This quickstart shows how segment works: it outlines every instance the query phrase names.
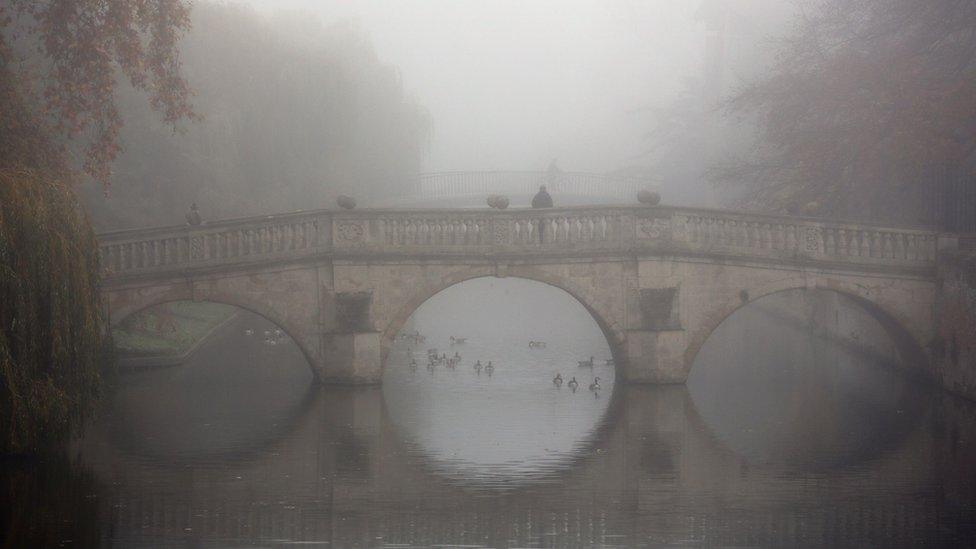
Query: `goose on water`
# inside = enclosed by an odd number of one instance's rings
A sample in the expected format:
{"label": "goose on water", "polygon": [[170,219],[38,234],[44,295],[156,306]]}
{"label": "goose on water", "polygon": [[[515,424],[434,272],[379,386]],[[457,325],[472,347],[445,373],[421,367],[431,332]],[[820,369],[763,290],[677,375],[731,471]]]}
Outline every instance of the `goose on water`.
{"label": "goose on water", "polygon": [[555,377],[553,378],[553,382],[555,386],[559,387],[563,384],[563,379],[560,373],[557,373]]}
{"label": "goose on water", "polygon": [[578,361],[579,368],[580,367],[587,367],[592,368],[594,364],[594,357],[591,356],[588,361]]}
{"label": "goose on water", "polygon": [[599,384],[600,377],[596,377],[593,383],[589,385],[589,390],[592,391],[598,391],[602,388]]}
{"label": "goose on water", "polygon": [[249,336],[253,336],[254,334],[254,330],[250,328],[249,328],[244,331],[245,335]]}
{"label": "goose on water", "polygon": [[494,370],[494,368],[491,361],[489,361],[485,367],[485,372],[490,376],[491,376]]}
{"label": "goose on water", "polygon": [[575,392],[578,388],[579,384],[575,378],[576,377],[572,377],[572,379],[568,382],[567,386]]}

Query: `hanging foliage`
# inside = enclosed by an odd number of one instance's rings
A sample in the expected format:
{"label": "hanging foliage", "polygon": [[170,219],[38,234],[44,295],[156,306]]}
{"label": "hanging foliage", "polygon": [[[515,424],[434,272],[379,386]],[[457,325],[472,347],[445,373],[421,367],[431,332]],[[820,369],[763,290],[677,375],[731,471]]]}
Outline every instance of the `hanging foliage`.
{"label": "hanging foliage", "polygon": [[[176,40],[188,26],[188,3],[182,0],[14,0],[0,3],[0,453],[32,453],[62,438],[91,408],[98,393],[102,334],[98,290],[99,274],[97,242],[72,186],[82,173],[107,184],[111,164],[119,150],[118,133],[121,123],[113,95],[121,76],[148,95],[151,104],[169,124],[194,116],[188,104],[189,90],[180,74]],[[70,161],[70,151],[80,149],[85,157],[80,168]],[[41,61],[29,64],[23,52],[39,52]]]}
{"label": "hanging foliage", "polygon": [[76,418],[82,417],[97,395],[101,341],[98,289],[98,264],[96,240],[72,190],[63,182],[43,179],[28,170],[0,170],[0,304],[0,411],[0,451],[7,453],[30,453],[64,434]]}

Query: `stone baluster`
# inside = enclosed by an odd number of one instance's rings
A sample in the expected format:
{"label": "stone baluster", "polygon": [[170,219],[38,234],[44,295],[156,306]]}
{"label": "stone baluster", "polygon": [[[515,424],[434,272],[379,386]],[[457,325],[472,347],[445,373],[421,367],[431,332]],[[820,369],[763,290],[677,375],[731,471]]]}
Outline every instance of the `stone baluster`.
{"label": "stone baluster", "polygon": [[580,219],[580,224],[581,228],[580,233],[580,242],[588,242],[591,238],[591,232],[590,219],[583,215]]}
{"label": "stone baluster", "polygon": [[419,245],[427,245],[428,243],[429,232],[428,227],[424,219],[418,219],[414,221],[416,228],[416,235],[415,240],[412,244]]}
{"label": "stone baluster", "polygon": [[701,237],[700,232],[701,231],[700,224],[700,216],[690,215],[687,217],[688,233],[688,241],[695,244],[699,243]]}
{"label": "stone baluster", "polygon": [[438,237],[438,245],[445,245],[449,243],[448,226],[446,222],[443,218],[435,220],[436,233]]}
{"label": "stone baluster", "polygon": [[414,244],[417,237],[417,229],[413,220],[406,220],[403,229],[402,242],[406,245],[410,245]]}
{"label": "stone baluster", "polygon": [[741,224],[738,220],[734,219],[727,220],[728,244],[731,247],[740,247],[742,239]]}
{"label": "stone baluster", "polygon": [[755,228],[753,223],[747,220],[743,220],[739,222],[741,227],[740,232],[741,235],[740,240],[740,246],[747,249],[755,247]]}
{"label": "stone baluster", "polygon": [[838,256],[846,258],[850,256],[849,247],[849,231],[845,228],[838,228],[838,248],[837,250]]}
{"label": "stone baluster", "polygon": [[829,227],[824,227],[822,231],[823,245],[823,251],[824,255],[829,256],[836,255],[836,243],[833,229]]}
{"label": "stone baluster", "polygon": [[522,218],[519,222],[520,228],[518,232],[520,237],[519,242],[523,244],[532,243],[536,227],[535,220]]}
{"label": "stone baluster", "polygon": [[430,240],[432,245],[438,245],[442,244],[442,227],[439,219],[434,218],[428,220],[428,224],[430,228],[430,233],[431,237]]}

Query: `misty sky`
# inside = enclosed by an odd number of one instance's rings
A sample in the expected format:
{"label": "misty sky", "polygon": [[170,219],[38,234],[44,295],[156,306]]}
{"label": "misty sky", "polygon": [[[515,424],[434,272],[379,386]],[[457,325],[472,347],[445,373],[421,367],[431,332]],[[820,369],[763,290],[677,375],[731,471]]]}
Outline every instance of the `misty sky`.
{"label": "misty sky", "polygon": [[685,77],[700,75],[706,30],[694,17],[699,1],[560,0],[547,2],[418,0],[385,1],[309,0],[236,0],[256,6],[260,11],[301,10],[319,18],[325,25],[352,20],[366,31],[382,60],[400,68],[405,89],[432,113],[434,131],[425,170],[542,169],[556,156],[563,170],[602,171],[637,163],[637,154],[647,146],[641,137],[648,127],[649,108],[661,106],[677,93]]}

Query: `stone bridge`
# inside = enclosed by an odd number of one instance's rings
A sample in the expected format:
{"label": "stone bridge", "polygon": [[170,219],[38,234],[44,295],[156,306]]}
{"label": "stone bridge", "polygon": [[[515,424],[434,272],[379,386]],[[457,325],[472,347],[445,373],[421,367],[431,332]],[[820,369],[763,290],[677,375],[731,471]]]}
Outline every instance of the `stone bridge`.
{"label": "stone bridge", "polygon": [[903,362],[931,375],[927,348],[935,333],[936,262],[940,244],[949,240],[932,231],[839,223],[822,220],[673,207],[612,206],[530,210],[385,210],[313,211],[219,221],[202,225],[132,230],[100,235],[104,305],[112,324],[144,308],[173,300],[208,300],[236,305],[265,316],[286,331],[300,347],[321,382],[377,383],[395,335],[414,310],[431,296],[452,285],[477,277],[519,277],[543,282],[565,290],[584,305],[602,329],[613,353],[620,377],[631,382],[677,383],[685,381],[696,355],[714,329],[735,310],[768,294],[793,289],[826,289],[843,294],[872,314],[899,344]]}

